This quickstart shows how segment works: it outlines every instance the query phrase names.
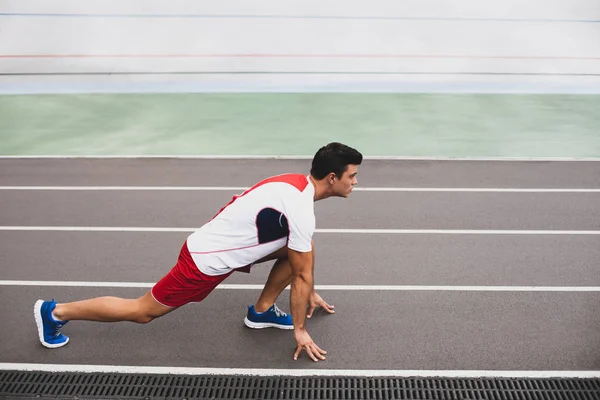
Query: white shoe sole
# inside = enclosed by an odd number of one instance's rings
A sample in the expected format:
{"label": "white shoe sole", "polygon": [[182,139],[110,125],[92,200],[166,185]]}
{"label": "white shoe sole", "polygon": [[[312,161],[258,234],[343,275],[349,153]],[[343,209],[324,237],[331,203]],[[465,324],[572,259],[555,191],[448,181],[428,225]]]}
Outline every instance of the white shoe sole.
{"label": "white shoe sole", "polygon": [[38,334],[40,341],[42,345],[48,348],[57,348],[61,347],[65,345],[69,342],[69,337],[64,343],[54,344],[48,343],[44,340],[43,327],[43,323],[41,313],[41,308],[44,302],[43,300],[38,300],[34,306],[34,315],[36,323],[38,330]]}
{"label": "white shoe sole", "polygon": [[244,320],[245,325],[250,328],[255,329],[274,328],[286,330],[290,330],[294,329],[293,324],[292,326],[288,325],[284,325],[272,323],[259,323],[250,321],[247,317]]}

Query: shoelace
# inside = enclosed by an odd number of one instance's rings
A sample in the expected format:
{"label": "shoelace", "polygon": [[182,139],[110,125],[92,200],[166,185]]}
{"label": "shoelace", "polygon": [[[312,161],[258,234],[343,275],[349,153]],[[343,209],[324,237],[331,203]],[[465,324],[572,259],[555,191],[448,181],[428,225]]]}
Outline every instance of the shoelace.
{"label": "shoelace", "polygon": [[274,303],[273,309],[277,317],[284,317],[288,314],[279,309],[277,305],[275,304]]}
{"label": "shoelace", "polygon": [[64,325],[65,324],[55,323],[55,328],[54,337],[56,338],[60,336],[62,331],[62,328]]}

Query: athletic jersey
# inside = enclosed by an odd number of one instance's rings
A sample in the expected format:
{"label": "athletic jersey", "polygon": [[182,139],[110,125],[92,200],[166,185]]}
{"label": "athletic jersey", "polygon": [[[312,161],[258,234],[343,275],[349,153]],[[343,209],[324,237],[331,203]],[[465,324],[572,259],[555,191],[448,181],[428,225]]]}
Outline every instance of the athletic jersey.
{"label": "athletic jersey", "polygon": [[287,245],[291,249],[301,252],[308,252],[312,250],[312,238],[315,228],[314,199],[314,187],[307,176],[299,174],[284,174],[263,180],[240,195],[236,195],[214,218],[188,237],[187,246],[196,265],[206,275],[222,275],[234,269],[249,265]]}

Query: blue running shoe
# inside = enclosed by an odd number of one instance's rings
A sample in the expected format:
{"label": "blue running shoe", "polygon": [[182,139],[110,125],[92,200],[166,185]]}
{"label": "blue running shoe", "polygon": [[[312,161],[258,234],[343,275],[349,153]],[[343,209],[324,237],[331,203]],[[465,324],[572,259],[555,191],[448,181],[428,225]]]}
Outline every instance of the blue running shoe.
{"label": "blue running shoe", "polygon": [[39,338],[43,346],[50,348],[56,348],[61,347],[67,344],[70,338],[61,333],[62,327],[69,321],[57,321],[53,318],[52,313],[56,305],[56,303],[53,298],[52,301],[39,300],[35,303],[34,310],[34,315],[38,330]]}
{"label": "blue running shoe", "polygon": [[254,308],[254,306],[249,306],[248,309],[247,315],[244,321],[247,327],[255,329],[259,329],[272,327],[282,329],[290,330],[294,328],[293,325],[292,317],[281,310],[275,304],[266,311],[262,313],[257,313]]}

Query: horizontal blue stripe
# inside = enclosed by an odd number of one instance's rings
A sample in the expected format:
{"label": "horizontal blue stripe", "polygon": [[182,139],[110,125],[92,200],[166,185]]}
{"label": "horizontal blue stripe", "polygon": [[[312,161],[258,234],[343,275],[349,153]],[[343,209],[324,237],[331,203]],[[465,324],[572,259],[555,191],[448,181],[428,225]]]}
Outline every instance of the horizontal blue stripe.
{"label": "horizontal blue stripe", "polygon": [[600,23],[600,20],[568,19],[546,19],[524,18],[472,18],[450,17],[412,17],[390,16],[361,16],[309,15],[223,15],[197,14],[112,14],[104,13],[100,14],[78,13],[0,13],[0,17],[55,17],[78,18],[148,18],[171,19],[316,19],[339,20],[405,20],[428,21],[449,21],[472,22],[511,22],[515,23],[532,22],[555,23]]}

